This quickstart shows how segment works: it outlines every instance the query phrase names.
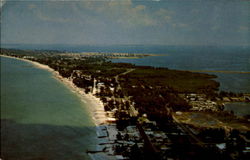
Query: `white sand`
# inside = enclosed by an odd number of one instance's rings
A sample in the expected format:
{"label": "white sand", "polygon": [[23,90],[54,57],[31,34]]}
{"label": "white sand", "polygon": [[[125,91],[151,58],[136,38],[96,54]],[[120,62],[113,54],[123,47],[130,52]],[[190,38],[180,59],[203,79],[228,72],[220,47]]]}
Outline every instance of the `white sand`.
{"label": "white sand", "polygon": [[65,85],[69,88],[72,90],[70,91],[77,93],[77,94],[81,99],[83,102],[87,103],[88,108],[96,126],[98,126],[102,124],[105,124],[107,120],[107,116],[104,109],[104,106],[100,99],[96,97],[92,94],[91,93],[87,94],[82,90],[84,89],[79,88],[73,84],[72,80],[65,78],[60,75],[58,71],[56,71],[48,66],[37,62],[21,58],[13,57],[4,55],[0,55],[0,56],[10,58],[21,60],[32,64],[37,67],[52,72],[53,75]]}

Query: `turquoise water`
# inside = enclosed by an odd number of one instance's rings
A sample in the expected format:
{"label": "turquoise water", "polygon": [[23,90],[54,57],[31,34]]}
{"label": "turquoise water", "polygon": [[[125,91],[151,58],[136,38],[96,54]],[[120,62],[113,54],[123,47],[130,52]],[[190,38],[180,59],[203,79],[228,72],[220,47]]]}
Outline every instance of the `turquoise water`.
{"label": "turquoise water", "polygon": [[[66,160],[70,159],[75,160],[89,158],[85,153],[86,148],[92,147],[95,142],[95,132],[93,125],[83,102],[63,85],[52,77],[51,73],[33,67],[29,64],[21,61],[3,58],[1,62],[1,156],[10,159],[59,159]],[[50,46],[53,48],[46,48],[50,45],[46,45],[39,49],[58,49],[80,52],[116,52],[139,53],[155,53],[164,55],[165,56],[148,57],[141,59],[122,59],[112,60],[115,62],[124,62],[133,63],[139,65],[148,65],[160,67],[167,67],[171,69],[190,70],[218,70],[241,71],[250,71],[250,48],[234,47],[202,47],[168,46],[76,46],[61,46],[62,48],[55,46]],[[237,92],[250,92],[250,74],[230,74],[216,73],[217,79],[221,84],[220,89],[223,90]],[[245,114],[250,114],[250,104],[238,104],[234,103],[225,109],[232,110],[238,115]],[[38,49],[40,47],[28,45],[26,49]],[[18,45],[17,48],[23,48]]]}
{"label": "turquoise water", "polygon": [[[250,46],[189,46],[153,45],[85,45],[36,45],[14,44],[13,45],[3,44],[2,48],[3,47],[7,48],[28,49],[38,49],[55,50],[59,50],[73,52],[106,52],[113,53],[111,52],[124,53],[146,53],[159,54],[164,56],[158,56],[148,57],[140,59],[117,59],[111,60],[114,62],[122,62],[133,63],[137,65],[142,65],[160,67],[166,67],[170,69],[187,70],[203,70],[236,71],[246,71],[250,72]],[[216,74],[219,78],[215,79],[221,83],[220,89],[225,91],[242,92],[246,92],[250,93],[250,74],[229,74],[217,73],[213,72],[208,74]]]}
{"label": "turquoise water", "polygon": [[78,97],[59,81],[55,79],[51,73],[45,70],[39,69],[28,63],[14,59],[4,58],[1,57],[1,158],[11,160],[33,159],[52,160],[58,159],[63,160],[68,160],[89,159],[85,151],[94,147],[96,140],[95,128],[85,104]]}

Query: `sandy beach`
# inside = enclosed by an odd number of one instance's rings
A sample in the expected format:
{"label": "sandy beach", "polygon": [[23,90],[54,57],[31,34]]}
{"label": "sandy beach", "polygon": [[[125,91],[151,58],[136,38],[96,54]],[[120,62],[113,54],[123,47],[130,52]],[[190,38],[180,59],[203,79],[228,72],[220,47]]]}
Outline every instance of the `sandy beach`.
{"label": "sandy beach", "polygon": [[61,82],[73,92],[75,93],[81,98],[82,102],[86,103],[87,107],[95,125],[98,126],[102,124],[105,124],[107,120],[107,117],[104,108],[104,106],[100,99],[96,97],[91,93],[87,94],[80,88],[74,85],[71,79],[65,78],[60,75],[59,72],[58,72],[46,65],[33,61],[21,58],[13,57],[4,55],[0,55],[0,56],[8,58],[11,58],[24,61],[29,63],[40,69],[44,69],[52,73],[55,78]]}

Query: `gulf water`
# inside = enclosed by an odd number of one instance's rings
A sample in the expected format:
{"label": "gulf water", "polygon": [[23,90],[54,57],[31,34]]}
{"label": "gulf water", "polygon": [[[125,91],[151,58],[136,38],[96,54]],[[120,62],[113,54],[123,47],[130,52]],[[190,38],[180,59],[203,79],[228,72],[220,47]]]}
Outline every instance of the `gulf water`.
{"label": "gulf water", "polygon": [[88,149],[92,149],[96,143],[96,136],[94,124],[89,114],[85,103],[80,100],[78,96],[72,92],[62,83],[53,77],[52,73],[42,69],[37,68],[31,64],[18,60],[1,57],[1,158],[11,160],[58,160],[84,160],[89,158],[85,151]]}
{"label": "gulf water", "polygon": [[[1,147],[1,157],[8,157],[8,159],[67,159],[89,159],[85,152],[87,148],[91,147],[96,143],[94,126],[84,104],[79,98],[60,82],[53,78],[52,74],[44,70],[38,69],[27,63],[11,59],[1,58]],[[250,71],[250,47],[224,47],[208,46],[204,47],[176,46],[153,46],[139,45],[111,46],[76,46],[54,45],[12,45],[10,46],[2,46],[8,48],[33,49],[51,49],[62,50],[72,52],[111,52],[134,53],[155,53],[163,56],[146,57],[141,59],[121,59],[111,60],[114,62],[124,62],[133,63],[137,65],[147,65],[158,67],[166,67],[170,69],[189,70],[206,70],[239,71]],[[238,92],[243,92],[250,93],[250,74],[239,74],[217,73],[213,72],[208,74],[214,74],[218,76],[215,80],[220,82],[220,90]],[[235,114],[242,116],[250,114],[250,105],[243,103],[237,103],[235,104],[230,104],[225,109],[233,110]]]}
{"label": "gulf water", "polygon": [[[250,46],[180,46],[158,45],[23,45],[21,44],[9,45],[6,44],[2,46],[6,48],[29,49],[54,50],[73,52],[105,52],[110,53],[114,52],[123,53],[147,53],[158,54],[162,56],[147,57],[140,59],[119,59],[111,60],[114,62],[123,62],[132,63],[138,65],[142,65],[158,67],[166,67],[170,69],[187,70],[217,71],[243,71],[250,72]],[[237,74],[221,73],[209,72],[209,74],[214,74],[218,76],[216,80],[220,82],[220,90],[236,92],[243,92],[250,93],[250,74]]]}

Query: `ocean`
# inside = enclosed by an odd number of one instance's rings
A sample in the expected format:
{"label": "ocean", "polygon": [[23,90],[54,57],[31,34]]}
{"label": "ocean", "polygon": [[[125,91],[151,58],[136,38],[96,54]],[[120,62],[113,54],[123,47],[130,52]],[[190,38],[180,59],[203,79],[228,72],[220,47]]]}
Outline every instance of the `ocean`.
{"label": "ocean", "polygon": [[89,159],[86,150],[95,148],[95,144],[97,143],[95,127],[89,114],[85,103],[81,101],[79,97],[68,89],[65,85],[53,77],[52,73],[45,70],[34,67],[32,64],[18,60],[1,57],[1,158],[11,160],[32,160],[30,159],[53,160],[57,159],[64,160],[72,160]]}
{"label": "ocean", "polygon": [[[166,67],[170,69],[186,70],[211,71],[241,71],[250,72],[250,46],[175,46],[153,45],[112,45],[108,46],[102,45],[20,45],[11,45],[3,44],[2,47],[5,48],[31,49],[50,50],[57,50],[71,52],[107,52],[130,53],[147,53],[158,54],[162,56],[147,57],[140,59],[116,59],[111,61],[116,62],[123,62],[132,63],[138,65],[142,65],[158,67]],[[215,80],[220,82],[220,90],[236,92],[243,92],[250,93],[250,74],[237,74],[223,73],[209,72],[209,74],[214,74],[218,76]]]}
{"label": "ocean", "polygon": [[[52,73],[36,68],[28,63],[12,59],[1,58],[1,147],[1,157],[8,157],[8,159],[58,159],[63,160],[76,159],[89,159],[84,151],[93,147],[96,142],[94,125],[84,103],[64,85],[53,77]],[[197,46],[193,47],[189,46],[160,46],[138,45],[103,46],[49,45],[3,45],[5,48],[61,50],[71,52],[111,52],[134,53],[151,53],[160,54],[161,56],[146,57],[141,59],[113,59],[112,62],[126,62],[138,65],[148,65],[156,67],[166,67],[170,69],[186,70],[213,71],[250,71],[250,47],[237,47]],[[220,90],[238,92],[243,92],[250,93],[250,74],[243,74],[221,73],[213,72],[209,74],[214,74],[218,76],[215,80],[220,82]],[[226,107],[227,110],[233,110],[236,115],[243,116],[250,113],[250,104],[233,103]]]}

